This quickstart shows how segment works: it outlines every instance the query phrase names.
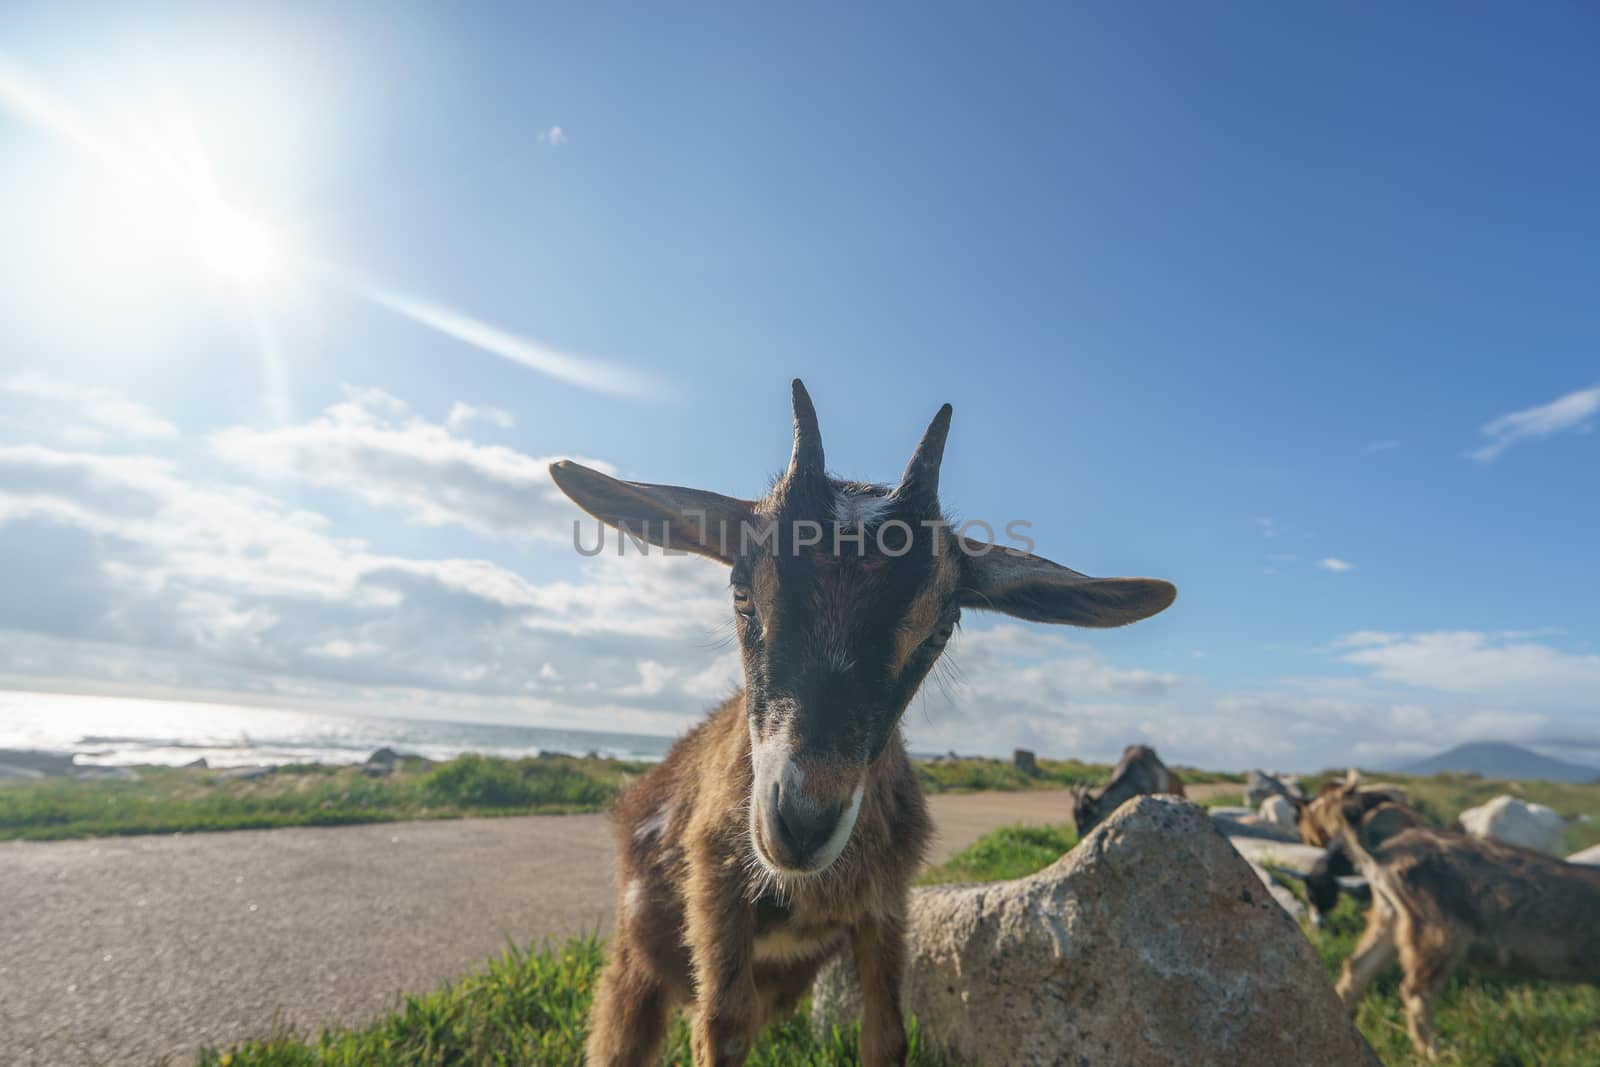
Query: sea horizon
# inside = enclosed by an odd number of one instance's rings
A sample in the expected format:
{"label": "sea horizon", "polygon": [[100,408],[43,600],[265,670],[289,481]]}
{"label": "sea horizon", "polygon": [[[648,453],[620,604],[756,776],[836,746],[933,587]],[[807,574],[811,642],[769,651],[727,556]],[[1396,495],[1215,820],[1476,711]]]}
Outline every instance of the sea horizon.
{"label": "sea horizon", "polygon": [[440,761],[471,753],[509,758],[554,754],[587,755],[642,761],[659,761],[677,739],[671,736],[529,725],[468,722],[417,717],[306,710],[217,702],[0,689],[0,750],[24,750],[74,756],[79,764],[92,766],[185,765],[203,758],[210,767],[319,763],[332,765],[360,763],[381,747]]}

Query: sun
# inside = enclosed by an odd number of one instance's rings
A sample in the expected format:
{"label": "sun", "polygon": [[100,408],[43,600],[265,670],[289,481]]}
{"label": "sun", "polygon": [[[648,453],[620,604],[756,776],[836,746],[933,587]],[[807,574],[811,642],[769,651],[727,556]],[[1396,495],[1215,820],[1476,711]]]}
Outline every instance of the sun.
{"label": "sun", "polygon": [[284,248],[276,234],[266,225],[222,202],[213,200],[198,206],[189,222],[189,251],[208,269],[223,280],[243,286],[256,287],[269,283],[282,274],[286,259]]}

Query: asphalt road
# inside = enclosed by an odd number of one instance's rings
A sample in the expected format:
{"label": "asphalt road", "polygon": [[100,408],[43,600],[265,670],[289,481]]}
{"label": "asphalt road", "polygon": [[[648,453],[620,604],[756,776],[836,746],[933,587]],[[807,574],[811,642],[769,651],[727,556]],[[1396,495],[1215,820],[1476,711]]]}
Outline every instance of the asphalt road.
{"label": "asphalt road", "polygon": [[[431,990],[512,944],[609,928],[613,903],[611,834],[601,814],[406,823],[0,845],[0,1066],[72,1067],[87,1064],[187,1065],[198,1047],[264,1034],[277,1022],[305,1028],[366,1019],[393,1006],[399,993]],[[1071,797],[1061,792],[951,794],[929,798],[939,833],[934,860],[941,861],[1000,824],[1068,822]]]}

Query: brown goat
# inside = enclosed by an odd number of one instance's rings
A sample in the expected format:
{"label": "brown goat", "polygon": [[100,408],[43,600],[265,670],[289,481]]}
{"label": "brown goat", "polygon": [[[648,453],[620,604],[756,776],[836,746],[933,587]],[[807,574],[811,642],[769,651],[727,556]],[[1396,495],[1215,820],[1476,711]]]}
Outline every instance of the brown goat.
{"label": "brown goat", "polygon": [[792,1010],[826,960],[852,946],[863,993],[862,1061],[872,1065],[904,1063],[907,1047],[900,996],[908,886],[921,861],[932,826],[903,746],[899,718],[951,636],[963,607],[995,610],[1030,620],[1102,627],[1130,623],[1166,608],[1176,596],[1170,583],[1146,579],[1093,579],[1033,555],[964,540],[943,519],[936,487],[951,411],[947,404],[934,419],[895,488],[834,480],[826,475],[817,417],[802,384],[793,384],[794,442],[789,467],[763,499],[749,502],[691,489],[621,481],[566,461],[551,466],[555,483],[589,513],[652,544],[695,552],[731,566],[732,606],[746,684],[622,795],[615,807],[620,895],[615,941],[592,1008],[587,1054],[590,1065],[640,1065],[656,1057],[674,1005],[690,1005],[695,1064],[742,1064],[764,1023]]}
{"label": "brown goat", "polygon": [[1372,888],[1373,901],[1361,939],[1343,967],[1336,991],[1352,1013],[1372,980],[1397,956],[1404,973],[1401,989],[1412,1044],[1421,1055],[1434,1053],[1433,1005],[1455,967],[1462,963],[1479,972],[1514,977],[1600,983],[1600,869],[1571,864],[1538,852],[1426,825],[1415,811],[1390,801],[1370,808],[1347,786],[1322,791],[1308,809],[1308,820],[1319,832],[1341,839]]}
{"label": "brown goat", "polygon": [[1186,794],[1180,777],[1163,763],[1153,748],[1143,745],[1130,745],[1124,751],[1114,771],[1111,782],[1097,795],[1084,786],[1073,787],[1074,818],[1079,838],[1083,837],[1125,802],[1137,795],[1166,793],[1182,797]]}

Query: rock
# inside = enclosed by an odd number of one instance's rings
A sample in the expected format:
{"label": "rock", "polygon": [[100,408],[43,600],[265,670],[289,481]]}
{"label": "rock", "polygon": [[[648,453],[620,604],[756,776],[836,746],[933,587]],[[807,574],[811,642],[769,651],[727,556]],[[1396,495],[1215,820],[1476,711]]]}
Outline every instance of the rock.
{"label": "rock", "polygon": [[380,748],[372,753],[365,762],[366,765],[386,765],[392,767],[403,758],[400,754],[390,747],[385,746]]}
{"label": "rock", "polygon": [[224,769],[218,772],[215,777],[216,780],[253,780],[265,778],[275,773],[276,768],[272,766],[245,766]]}
{"label": "rock", "polygon": [[1284,869],[1303,874],[1308,873],[1322,856],[1325,850],[1298,842],[1284,842],[1253,838],[1229,838],[1229,843],[1249,862],[1259,866]]}
{"label": "rock", "polygon": [[375,778],[389,776],[394,772],[396,765],[392,763],[373,763],[369,762],[361,766],[361,772],[366,776]]}
{"label": "rock", "polygon": [[190,762],[182,765],[180,769],[208,769],[208,763],[205,757],[200,757]]}
{"label": "rock", "polygon": [[[932,1048],[945,1050],[952,1062],[978,1065],[1053,1064],[1095,1067],[1129,1064],[1380,1064],[1349,1020],[1308,940],[1263,887],[1260,878],[1193,804],[1171,796],[1139,796],[1123,805],[1070,852],[1041,873],[1011,882],[915,889],[908,914],[907,1005]],[[814,989],[813,1021],[823,1025],[859,1017],[854,963],[846,958],[825,968]]]}
{"label": "rock", "polygon": [[139,774],[132,768],[123,766],[89,766],[75,768],[72,776],[76,779],[86,781],[139,781]]}
{"label": "rock", "polygon": [[1297,817],[1297,808],[1288,796],[1279,794],[1268,797],[1262,802],[1258,814],[1260,824],[1285,831],[1292,834],[1298,834]]}
{"label": "rock", "polygon": [[1307,799],[1297,776],[1288,775],[1280,776],[1259,770],[1250,770],[1247,775],[1245,802],[1252,810],[1258,810],[1264,800],[1271,796],[1282,796],[1292,799]]}
{"label": "rock", "polygon": [[1501,794],[1479,806],[1463,811],[1458,819],[1461,825],[1469,834],[1560,856],[1564,841],[1566,823],[1564,818],[1551,808]]}
{"label": "rock", "polygon": [[1278,882],[1267,868],[1251,862],[1250,867],[1277,904],[1298,924],[1307,915],[1305,903],[1292,890]]}
{"label": "rock", "polygon": [[23,749],[0,749],[0,763],[6,766],[17,778],[30,778],[44,776],[61,776],[72,774],[75,756]]}
{"label": "rock", "polygon": [[1600,845],[1595,845],[1575,853],[1567,857],[1567,862],[1591,865],[1600,865]]}
{"label": "rock", "polygon": [[1014,750],[1013,765],[1018,772],[1030,777],[1036,776],[1038,772],[1036,756],[1032,750],[1019,748]]}
{"label": "rock", "polygon": [[1283,829],[1263,823],[1258,816],[1243,809],[1229,808],[1212,808],[1209,812],[1217,831],[1230,838],[1256,838],[1280,842],[1295,842],[1299,840],[1297,831]]}

